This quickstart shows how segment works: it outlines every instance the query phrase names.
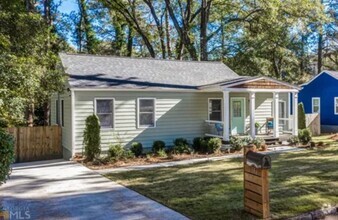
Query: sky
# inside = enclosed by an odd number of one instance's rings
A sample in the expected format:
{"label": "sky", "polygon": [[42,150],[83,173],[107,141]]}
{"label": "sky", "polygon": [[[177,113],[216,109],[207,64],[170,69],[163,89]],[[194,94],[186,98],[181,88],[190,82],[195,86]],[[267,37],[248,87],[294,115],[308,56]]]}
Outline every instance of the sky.
{"label": "sky", "polygon": [[65,13],[70,13],[72,11],[78,11],[78,9],[77,0],[63,0],[59,8],[60,12]]}

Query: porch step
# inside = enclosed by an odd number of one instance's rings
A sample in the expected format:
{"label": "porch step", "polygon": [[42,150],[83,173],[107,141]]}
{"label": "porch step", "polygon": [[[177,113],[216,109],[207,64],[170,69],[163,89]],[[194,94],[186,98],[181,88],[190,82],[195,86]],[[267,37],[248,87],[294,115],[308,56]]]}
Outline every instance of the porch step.
{"label": "porch step", "polygon": [[275,145],[280,142],[280,139],[278,138],[271,137],[268,137],[264,138],[266,145]]}

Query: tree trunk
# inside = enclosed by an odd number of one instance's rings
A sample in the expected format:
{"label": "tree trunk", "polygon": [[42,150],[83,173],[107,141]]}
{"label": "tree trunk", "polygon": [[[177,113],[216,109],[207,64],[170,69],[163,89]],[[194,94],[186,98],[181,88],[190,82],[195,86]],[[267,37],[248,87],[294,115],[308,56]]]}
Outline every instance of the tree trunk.
{"label": "tree trunk", "polygon": [[130,57],[132,56],[133,44],[133,31],[132,27],[129,26],[129,29],[127,43],[127,56]]}
{"label": "tree trunk", "polygon": [[170,37],[169,22],[168,10],[166,10],[165,13],[165,24],[166,38],[167,50],[168,58],[170,59],[172,56],[170,41]]}
{"label": "tree trunk", "polygon": [[157,27],[160,41],[161,48],[162,54],[162,58],[165,59],[166,57],[166,48],[164,38],[164,33],[163,29],[162,24],[156,13],[155,9],[151,1],[147,0],[144,0],[144,1],[148,6],[150,10],[150,12],[152,16],[153,17]]}
{"label": "tree trunk", "polygon": [[320,32],[318,39],[318,54],[317,69],[317,74],[319,74],[321,72],[322,68],[322,58],[323,54],[322,56],[323,46],[323,37],[321,33]]}
{"label": "tree trunk", "polygon": [[204,61],[208,60],[207,47],[207,25],[208,21],[207,4],[207,0],[202,0],[201,4],[201,8],[200,31],[200,46],[201,56],[201,60]]}

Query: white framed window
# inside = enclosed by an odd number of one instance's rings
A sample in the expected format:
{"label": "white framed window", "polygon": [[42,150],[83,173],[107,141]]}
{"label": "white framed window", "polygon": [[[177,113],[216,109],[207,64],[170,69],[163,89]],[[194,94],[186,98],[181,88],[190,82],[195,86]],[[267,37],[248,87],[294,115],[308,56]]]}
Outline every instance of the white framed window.
{"label": "white framed window", "polygon": [[154,98],[138,98],[137,101],[137,127],[140,128],[149,128],[156,127],[156,120],[155,116],[156,112],[156,99]]}
{"label": "white framed window", "polygon": [[222,99],[218,98],[209,98],[208,101],[208,120],[217,121],[222,121]]}
{"label": "white framed window", "polygon": [[286,102],[282,100],[279,100],[279,118],[282,119],[286,119],[287,115],[286,110]]}
{"label": "white framed window", "polygon": [[334,100],[334,109],[335,115],[338,115],[338,97],[335,97]]}
{"label": "white framed window", "polygon": [[61,100],[61,126],[64,127],[64,100]]}
{"label": "white framed window", "polygon": [[312,113],[319,113],[320,111],[320,98],[318,97],[313,97],[312,100]]}
{"label": "white framed window", "polygon": [[95,106],[95,113],[98,117],[99,119],[101,128],[114,128],[114,112],[115,108],[114,107],[115,103],[115,99],[113,98],[95,98],[94,104]]}

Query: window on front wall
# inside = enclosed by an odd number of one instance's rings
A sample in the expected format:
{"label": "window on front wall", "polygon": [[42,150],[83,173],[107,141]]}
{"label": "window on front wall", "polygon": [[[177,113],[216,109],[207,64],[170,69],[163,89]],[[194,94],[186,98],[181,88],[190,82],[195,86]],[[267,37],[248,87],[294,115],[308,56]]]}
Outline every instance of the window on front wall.
{"label": "window on front wall", "polygon": [[209,114],[208,112],[209,118],[209,120],[218,121],[222,121],[222,99],[209,99],[209,105],[208,103],[209,109]]}
{"label": "window on front wall", "polygon": [[149,98],[139,98],[138,101],[138,127],[155,127],[155,99]]}
{"label": "window on front wall", "polygon": [[319,113],[320,111],[320,98],[314,97],[316,98],[312,98],[312,113]]}
{"label": "window on front wall", "polygon": [[335,111],[335,114],[338,115],[338,97],[335,97],[334,107]]}
{"label": "window on front wall", "polygon": [[114,100],[112,99],[96,99],[95,102],[95,108],[96,106],[95,112],[99,119],[101,128],[113,128],[114,126],[114,122],[113,124],[114,118],[114,114],[113,116],[114,110]]}

